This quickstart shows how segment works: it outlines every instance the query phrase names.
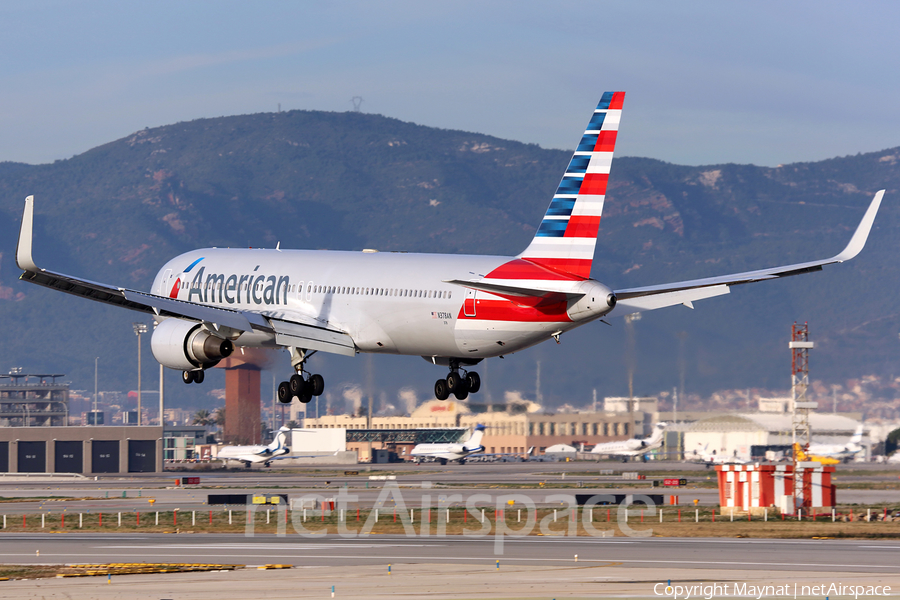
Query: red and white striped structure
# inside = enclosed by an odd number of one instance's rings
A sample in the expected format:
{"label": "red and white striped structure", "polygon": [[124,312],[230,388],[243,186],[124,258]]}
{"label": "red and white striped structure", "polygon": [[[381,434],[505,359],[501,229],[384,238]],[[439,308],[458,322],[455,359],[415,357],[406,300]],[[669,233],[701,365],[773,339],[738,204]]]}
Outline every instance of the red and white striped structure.
{"label": "red and white striped structure", "polygon": [[[715,466],[717,473],[720,504],[721,508],[736,508],[742,510],[779,506],[784,495],[793,495],[794,479],[793,465],[752,464],[750,465],[719,465]],[[798,468],[802,478],[804,491],[802,508],[812,508],[833,507],[835,503],[835,489],[830,480],[835,467],[826,466],[813,462],[803,462]]]}
{"label": "red and white striped structure", "polygon": [[625,92],[605,92],[599,103],[570,162],[539,228],[532,242],[518,258],[544,267],[585,278],[589,277],[607,186]]}

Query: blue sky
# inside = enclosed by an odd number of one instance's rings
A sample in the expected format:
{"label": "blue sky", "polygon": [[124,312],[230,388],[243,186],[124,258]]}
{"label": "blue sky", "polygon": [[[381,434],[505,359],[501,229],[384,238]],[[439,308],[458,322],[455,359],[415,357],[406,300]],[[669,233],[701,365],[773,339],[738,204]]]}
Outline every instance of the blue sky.
{"label": "blue sky", "polygon": [[352,96],[363,97],[362,110],[430,126],[475,131],[553,148],[573,149],[597,99],[606,89],[627,91],[617,154],[658,158],[680,164],[750,163],[764,165],[815,160],[900,146],[900,44],[893,30],[900,21],[900,3],[794,2],[527,2],[200,2],[81,2],[33,0],[0,4],[0,160],[40,163],[66,158],[143,128],[200,118],[293,109],[349,111]]}

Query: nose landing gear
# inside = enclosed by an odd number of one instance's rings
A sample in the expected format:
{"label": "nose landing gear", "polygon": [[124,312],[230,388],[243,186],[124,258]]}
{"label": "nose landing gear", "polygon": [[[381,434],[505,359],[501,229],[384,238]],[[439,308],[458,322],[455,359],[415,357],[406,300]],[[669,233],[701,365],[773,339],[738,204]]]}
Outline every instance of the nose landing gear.
{"label": "nose landing gear", "polygon": [[295,396],[301,403],[309,403],[314,396],[319,397],[324,391],[324,378],[318,374],[308,374],[304,369],[304,365],[307,359],[316,352],[309,352],[303,349],[291,348],[291,363],[296,372],[288,381],[281,382],[277,389],[277,397],[280,403],[289,404]]}
{"label": "nose landing gear", "polygon": [[464,372],[461,376],[459,366],[457,362],[451,361],[451,370],[446,379],[440,379],[436,381],[434,389],[436,398],[440,400],[446,400],[452,394],[459,400],[463,400],[467,398],[469,394],[478,392],[481,384],[480,377],[476,372]]}

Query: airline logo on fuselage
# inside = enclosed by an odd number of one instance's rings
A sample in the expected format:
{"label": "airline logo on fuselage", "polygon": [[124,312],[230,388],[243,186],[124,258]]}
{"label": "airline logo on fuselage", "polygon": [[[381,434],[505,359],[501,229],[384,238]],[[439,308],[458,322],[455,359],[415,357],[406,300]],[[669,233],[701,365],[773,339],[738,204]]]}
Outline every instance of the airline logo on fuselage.
{"label": "airline logo on fuselage", "polygon": [[189,287],[188,301],[203,303],[271,305],[287,305],[290,286],[290,277],[260,274],[254,272],[247,274],[214,274],[205,275],[205,266],[199,269],[193,278]]}

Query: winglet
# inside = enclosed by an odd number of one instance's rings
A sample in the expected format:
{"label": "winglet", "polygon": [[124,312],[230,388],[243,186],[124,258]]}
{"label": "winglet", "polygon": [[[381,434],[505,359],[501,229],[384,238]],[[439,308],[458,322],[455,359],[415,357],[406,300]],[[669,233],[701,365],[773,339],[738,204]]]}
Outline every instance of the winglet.
{"label": "winglet", "polygon": [[34,272],[39,270],[32,258],[33,208],[33,196],[28,196],[25,201],[23,217],[17,246],[16,257],[16,262],[19,268],[25,271],[30,271]]}
{"label": "winglet", "polygon": [[858,255],[865,245],[876,215],[881,203],[885,190],[880,190],[875,195],[870,205],[850,241],[844,250],[832,259],[836,262],[843,262],[851,259]]}

